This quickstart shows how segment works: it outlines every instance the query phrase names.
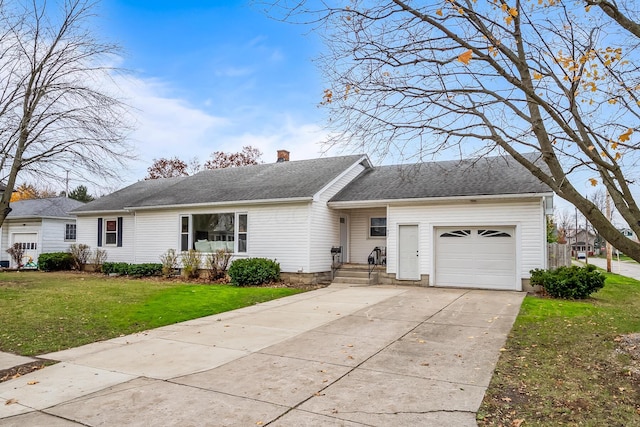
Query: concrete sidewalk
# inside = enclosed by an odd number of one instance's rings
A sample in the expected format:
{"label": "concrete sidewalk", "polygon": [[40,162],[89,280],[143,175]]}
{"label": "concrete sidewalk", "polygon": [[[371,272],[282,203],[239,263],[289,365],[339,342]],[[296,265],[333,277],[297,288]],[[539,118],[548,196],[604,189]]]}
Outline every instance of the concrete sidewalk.
{"label": "concrete sidewalk", "polygon": [[42,356],[62,362],[0,385],[0,426],[97,426],[202,425],[221,426],[266,425],[279,426],[442,425],[475,426],[475,415],[491,378],[497,360],[525,293],[471,290],[379,286],[321,289],[233,311]]}

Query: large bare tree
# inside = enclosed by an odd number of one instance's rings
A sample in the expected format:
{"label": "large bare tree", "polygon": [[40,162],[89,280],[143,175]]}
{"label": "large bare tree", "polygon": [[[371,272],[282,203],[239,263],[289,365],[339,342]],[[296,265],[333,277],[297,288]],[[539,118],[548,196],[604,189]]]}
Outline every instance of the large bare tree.
{"label": "large bare tree", "polygon": [[0,1],[0,182],[5,182],[6,190],[0,201],[0,226],[10,211],[10,197],[19,175],[22,179],[29,176],[42,180],[61,180],[66,171],[86,180],[92,177],[116,177],[124,159],[128,158],[125,140],[128,125],[125,105],[114,95],[112,77],[113,68],[109,66],[118,50],[116,45],[99,41],[94,35],[92,24],[96,2],[84,0],[64,0],[48,2],[33,0]]}
{"label": "large bare tree", "polygon": [[[433,157],[447,150],[466,156],[503,153],[512,156],[561,197],[572,203],[610,243],[640,262],[640,244],[624,237],[587,196],[591,185],[605,185],[619,214],[640,236],[640,211],[632,188],[638,177],[638,119],[640,115],[639,8],[633,0],[537,0],[445,0],[440,1],[386,0],[364,0],[313,2],[283,0],[267,2],[269,14],[283,20],[312,23],[325,40],[327,48],[319,61],[328,83],[322,103],[328,107],[335,136],[331,144],[347,144],[381,157],[392,153],[417,160]],[[540,153],[541,163],[531,162],[528,152]]]}

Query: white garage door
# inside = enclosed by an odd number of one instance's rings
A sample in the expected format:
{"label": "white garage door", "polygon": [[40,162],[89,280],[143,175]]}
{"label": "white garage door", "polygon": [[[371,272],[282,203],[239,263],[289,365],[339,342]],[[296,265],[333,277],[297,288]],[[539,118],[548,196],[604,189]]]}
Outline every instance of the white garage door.
{"label": "white garage door", "polygon": [[514,290],[518,288],[516,282],[516,261],[515,228],[511,227],[449,227],[436,229],[436,249],[435,286],[465,287]]}
{"label": "white garage door", "polygon": [[[25,268],[35,268],[39,254],[37,241],[38,241],[38,233],[14,233],[12,236],[12,244],[19,243],[22,247],[24,252],[23,254],[22,263]],[[15,266],[12,259],[11,266],[17,267]]]}

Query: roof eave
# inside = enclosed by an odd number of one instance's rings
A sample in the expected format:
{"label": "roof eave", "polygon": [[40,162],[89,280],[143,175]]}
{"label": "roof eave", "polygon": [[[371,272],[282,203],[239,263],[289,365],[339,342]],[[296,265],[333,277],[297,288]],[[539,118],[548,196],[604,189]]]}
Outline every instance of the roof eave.
{"label": "roof eave", "polygon": [[308,202],[313,201],[313,197],[306,196],[304,197],[296,197],[280,199],[269,199],[247,200],[228,201],[218,202],[193,203],[185,204],[164,205],[146,206],[138,206],[124,207],[128,211],[134,211],[166,209],[191,208],[195,208],[217,206],[237,206],[254,205],[277,204],[288,204]]}
{"label": "roof eave", "polygon": [[499,200],[504,201],[509,199],[540,198],[554,195],[552,191],[540,193],[523,193],[507,194],[485,195],[453,196],[438,197],[416,198],[390,199],[368,200],[338,201],[328,202],[328,206],[332,208],[362,208],[377,207],[391,205],[406,205],[427,203],[457,201],[484,200]]}
{"label": "roof eave", "polygon": [[8,216],[5,221],[17,221],[32,220],[51,219],[72,220],[75,218],[72,216],[67,216],[63,217],[57,216],[44,216],[32,215],[29,215],[25,216]]}
{"label": "roof eave", "polygon": [[100,214],[98,215],[113,214],[127,214],[131,213],[127,210],[125,209],[121,209],[113,210],[115,209],[112,209],[108,210],[102,210],[80,211],[74,211],[70,212],[70,214],[76,216],[95,215]]}

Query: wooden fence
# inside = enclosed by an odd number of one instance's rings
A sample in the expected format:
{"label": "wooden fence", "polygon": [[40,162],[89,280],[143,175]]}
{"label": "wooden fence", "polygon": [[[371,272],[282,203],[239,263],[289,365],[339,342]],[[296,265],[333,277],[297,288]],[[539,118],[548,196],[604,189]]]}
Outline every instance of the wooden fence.
{"label": "wooden fence", "polygon": [[568,244],[549,243],[547,246],[548,260],[548,268],[553,269],[562,266],[570,266],[572,260],[571,256],[570,245]]}

